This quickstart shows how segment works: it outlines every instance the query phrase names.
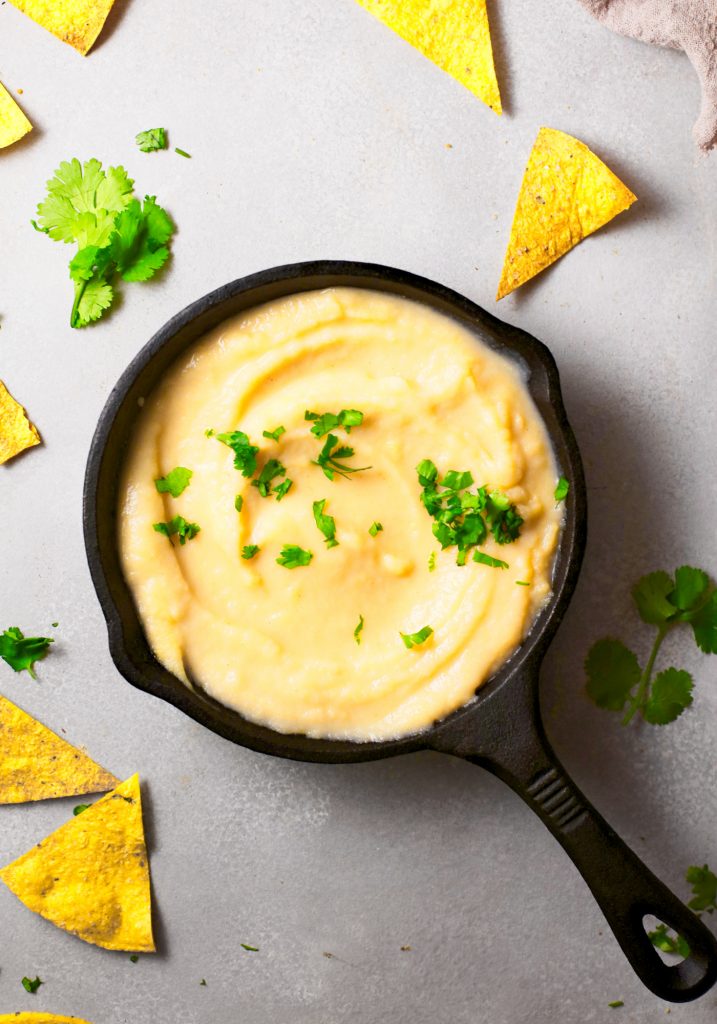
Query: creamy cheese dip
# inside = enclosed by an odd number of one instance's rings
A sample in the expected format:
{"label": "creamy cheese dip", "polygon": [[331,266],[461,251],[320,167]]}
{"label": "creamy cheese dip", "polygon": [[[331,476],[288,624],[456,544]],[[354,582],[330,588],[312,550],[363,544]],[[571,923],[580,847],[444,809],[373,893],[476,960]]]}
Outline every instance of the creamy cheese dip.
{"label": "creamy cheese dip", "polygon": [[[397,737],[421,730],[468,701],[520,643],[551,592],[551,569],[563,512],[553,499],[557,475],[548,435],[515,363],[491,350],[458,323],[417,303],[361,289],[330,289],[287,297],[228,320],[186,351],[144,403],[122,473],[119,509],[119,541],[124,572],[154,654],[172,673],[251,719],[280,731],[357,740]],[[480,549],[509,563],[508,570],[469,561],[458,567],[455,546],[442,551],[432,532],[433,521],[423,506],[415,466],[428,457],[440,471],[471,470],[476,484],[505,492],[525,519],[518,541],[499,546],[490,535]],[[338,413],[343,408],[363,411],[363,425],[333,433],[357,452],[347,463],[371,469],[329,481],[314,461],[326,441],[312,436],[304,411]],[[259,449],[258,472],[270,457],[282,461],[294,485],[282,500],[263,496],[233,465],[234,452],[206,431],[244,431]],[[192,470],[191,483],[178,498],[158,493],[154,481],[179,466]],[[201,527],[199,534],[182,545],[152,528],[179,515]],[[336,524],[337,546],[328,549],[314,519],[311,503],[322,500]],[[286,543],[313,552],[311,564],[288,570],[275,561]],[[412,633],[430,624],[434,634],[424,643],[407,650],[399,633]],[[276,442],[261,435],[281,425],[287,429]],[[261,548],[250,561],[240,557],[246,544]],[[374,538],[368,530],[376,520],[384,527]],[[360,645],[353,636],[361,615]]]}

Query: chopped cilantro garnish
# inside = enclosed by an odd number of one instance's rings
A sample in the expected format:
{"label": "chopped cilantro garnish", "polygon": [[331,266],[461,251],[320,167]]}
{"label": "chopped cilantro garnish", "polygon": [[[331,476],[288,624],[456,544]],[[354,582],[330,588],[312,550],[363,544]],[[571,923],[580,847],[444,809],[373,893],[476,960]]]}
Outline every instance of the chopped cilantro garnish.
{"label": "chopped cilantro garnish", "polygon": [[175,147],[175,152],[179,155],[186,158],[191,159],[191,154],[190,154],[182,149]]}
{"label": "chopped cilantro garnish", "polygon": [[509,568],[508,563],[499,559],[493,557],[480,550],[476,550],[473,555],[473,561],[495,568],[505,569]]}
{"label": "chopped cilantro garnish", "polygon": [[241,948],[245,949],[243,950],[254,952],[259,951],[259,948],[245,943],[241,943]]}
{"label": "chopped cilantro garnish", "polygon": [[338,545],[335,535],[336,531],[335,519],[331,516],[323,513],[324,508],[326,504],[326,499],[313,502],[312,509],[316,525],[324,537],[328,549]]}
{"label": "chopped cilantro garnish", "polygon": [[416,632],[411,634],[405,634],[401,632],[400,635],[406,648],[409,649],[421,645],[426,642],[433,633],[433,628],[426,624],[423,628]]}
{"label": "chopped cilantro garnish", "polygon": [[518,581],[515,581],[516,585],[527,587],[531,585],[528,581],[516,580]]}
{"label": "chopped cilantro garnish", "polygon": [[237,512],[241,512],[243,507],[244,500],[242,494],[237,494],[235,498],[234,507]]}
{"label": "chopped cilantro garnish", "polygon": [[381,523],[375,520],[370,527],[368,531],[371,536],[375,538],[379,532],[383,532],[383,527]]}
{"label": "chopped cilantro garnish", "polygon": [[608,1003],[608,1008],[618,1008],[624,1006],[624,1001],[620,1000],[615,1000]]}
{"label": "chopped cilantro garnish", "polygon": [[358,623],[354,630],[353,634],[356,644],[360,646],[361,640],[361,634],[363,630],[364,626],[364,617],[360,613]]}
{"label": "chopped cilantro garnish", "polygon": [[683,937],[670,930],[664,923],[660,923],[653,931],[647,933],[649,938],[655,947],[659,949],[663,952],[684,957],[688,957],[691,951],[688,943]]}
{"label": "chopped cilantro garnish", "polygon": [[278,564],[289,569],[293,569],[297,567],[308,566],[313,557],[313,553],[300,547],[301,546],[287,544],[282,547],[281,554],[276,560]]}
{"label": "chopped cilantro garnish", "polygon": [[268,460],[262,469],[258,478],[252,481],[252,485],[258,488],[259,492],[262,497],[268,497],[272,494],[271,482],[278,477],[286,476],[286,467],[278,460],[273,458]]}
{"label": "chopped cilantro garnish", "polygon": [[205,437],[209,438],[214,436],[216,431],[212,428],[206,428],[204,434],[205,432]]}
{"label": "chopped cilantro garnish", "polygon": [[330,480],[334,479],[335,473],[347,479],[350,474],[364,471],[372,467],[352,467],[339,460],[352,457],[355,453],[353,447],[338,444],[337,435],[329,434],[320,453],[314,463],[322,468],[325,476]]}
{"label": "chopped cilantro garnish", "polygon": [[428,562],[428,566],[429,572],[435,571],[436,567],[436,553],[434,550],[429,556]]}
{"label": "chopped cilantro garnish", "polygon": [[152,152],[167,149],[167,142],[166,129],[161,127],[140,132],[136,135],[135,140],[139,148],[143,152]]}
{"label": "chopped cilantro garnish", "polygon": [[171,540],[172,536],[177,535],[182,546],[189,540],[193,539],[199,533],[201,528],[198,524],[189,522],[181,515],[177,515],[168,522],[159,522],[153,524],[153,529],[157,532],[162,534]]}
{"label": "chopped cilantro garnish", "polygon": [[291,488],[294,482],[291,479],[287,478],[274,489],[274,495],[277,502],[282,500]]}
{"label": "chopped cilantro garnish", "polygon": [[259,448],[251,444],[247,434],[239,430],[216,435],[216,439],[233,450],[234,454],[234,468],[240,471],[244,477],[251,477],[256,470],[257,463],[256,458]]}
{"label": "chopped cilantro garnish", "polygon": [[76,806],[73,810],[73,816],[77,816],[87,810],[92,805],[86,804],[81,804]]}
{"label": "chopped cilantro garnish", "polygon": [[699,914],[703,912],[712,913],[717,909],[717,877],[706,864],[702,867],[694,866],[689,867],[686,874],[686,880],[692,887],[693,898],[689,902],[689,907]]}
{"label": "chopped cilantro garnish", "polygon": [[25,670],[34,678],[36,678],[34,666],[36,662],[43,659],[48,652],[49,645],[55,641],[51,638],[41,637],[26,637],[18,627],[10,627],[0,635],[0,656],[16,673]]}
{"label": "chopped cilantro garnish", "polygon": [[362,412],[352,409],[343,409],[337,414],[329,413],[319,414],[306,410],[305,415],[305,420],[315,422],[310,431],[316,438],[321,438],[338,427],[343,427],[349,434],[353,427],[362,425],[364,416]]}
{"label": "chopped cilantro garnish", "polygon": [[206,987],[207,985],[207,983],[205,979],[201,979],[200,983],[200,986]]}
{"label": "chopped cilantro garnish", "polygon": [[278,441],[282,435],[286,432],[286,429],[282,424],[275,429],[276,430],[270,431],[267,430],[263,431],[263,437],[276,441]]}
{"label": "chopped cilantro garnish", "polygon": [[170,493],[172,497],[176,498],[180,496],[188,486],[193,475],[192,471],[183,467],[176,467],[165,476],[155,479],[156,490],[160,493]]}
{"label": "chopped cilantro garnish", "polygon": [[703,570],[682,565],[673,576],[661,571],[644,576],[633,588],[632,593],[640,619],[656,629],[656,636],[644,669],[640,667],[636,655],[618,639],[606,638],[597,641],[590,650],[585,664],[588,694],[599,707],[624,713],[623,724],[627,724],[638,711],[649,724],[663,725],[674,721],[692,702],[693,679],[688,672],[670,667],[653,676],[654,666],[663,641],[672,630],[685,623],[691,626],[697,646],[705,653],[717,653],[717,591]]}
{"label": "chopped cilantro garnish", "polygon": [[135,963],[137,963],[140,957],[136,954],[132,954],[129,958],[130,962]]}
{"label": "chopped cilantro garnish", "polygon": [[260,551],[260,547],[254,543],[249,545],[245,545],[242,549],[241,558],[245,560],[250,560]]}
{"label": "chopped cilantro garnish", "polygon": [[22,978],[22,985],[26,992],[33,994],[37,992],[38,988],[44,983],[37,976],[32,980],[26,976]]}
{"label": "chopped cilantro garnish", "polygon": [[565,499],[568,495],[570,486],[569,482],[562,474],[559,478],[554,494],[555,500],[559,502]]}

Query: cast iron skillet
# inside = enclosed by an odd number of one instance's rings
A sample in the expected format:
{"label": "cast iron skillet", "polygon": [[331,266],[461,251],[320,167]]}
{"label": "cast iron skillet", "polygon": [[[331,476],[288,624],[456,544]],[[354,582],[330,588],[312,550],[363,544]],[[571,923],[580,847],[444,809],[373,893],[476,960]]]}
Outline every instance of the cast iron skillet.
{"label": "cast iron skillet", "polygon": [[[536,339],[500,321],[460,295],[421,277],[376,265],[334,261],[297,264],[271,269],[233,282],[194,302],[162,327],[134,359],[113,390],[102,413],[89,453],[84,492],[84,531],[89,567],[108,625],[111,654],[119,671],[135,686],[165,700],[215,732],[245,747],[277,756],[309,761],[346,763],[370,760],[428,748],[461,757],[488,769],[509,785],[535,812],[567,852],[591,889],[627,958],[645,985],[661,998],[683,1003],[703,995],[717,979],[717,942],[709,930],[648,870],[580,793],[558,761],[545,736],[538,702],[538,677],[541,660],[563,616],[576,583],[586,540],[586,493],[580,455],[562,404],[557,368],[548,349]],[[285,735],[253,723],[177,679],[153,658],[120,568],[116,535],[116,515],[118,474],[142,397],[149,394],[181,351],[226,318],[257,305],[289,294],[331,286],[364,287],[416,300],[463,323],[489,345],[517,361],[525,370],[530,390],[552,440],[559,468],[570,481],[566,522],[557,553],[553,597],[516,653],[479,691],[472,702],[422,733],[397,740],[363,743],[314,739],[301,735]],[[651,913],[687,939],[692,955],[676,966],[666,966],[646,935],[643,918]]]}

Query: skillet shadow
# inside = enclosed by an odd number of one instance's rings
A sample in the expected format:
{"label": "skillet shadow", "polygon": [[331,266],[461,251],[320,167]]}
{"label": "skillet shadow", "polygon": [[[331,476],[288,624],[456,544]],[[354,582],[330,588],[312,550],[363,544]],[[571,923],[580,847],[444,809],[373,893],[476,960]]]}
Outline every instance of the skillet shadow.
{"label": "skillet shadow", "polygon": [[[150,880],[152,868],[152,856],[156,848],[156,829],[151,784],[146,778],[141,778],[141,789],[142,807],[146,846],[150,865]],[[157,901],[155,885],[151,885],[151,913],[153,934],[156,947],[156,952],[151,956],[161,960],[166,959],[170,951],[168,933],[160,907]]]}
{"label": "skillet shadow", "polygon": [[500,1],[490,0],[488,7],[488,14],[493,57],[500,95],[503,115],[511,116],[512,111],[513,79],[509,58],[508,38],[504,26],[504,15]]}
{"label": "skillet shadow", "polygon": [[105,43],[109,41],[121,24],[126,14],[130,0],[115,0],[115,1],[107,17],[104,25],[97,39],[89,52],[88,57],[94,52],[100,49]]}
{"label": "skillet shadow", "polygon": [[[567,614],[547,654],[541,674],[541,705],[547,734],[560,760],[589,800],[655,873],[667,881],[692,863],[700,863],[709,852],[698,850],[689,830],[670,829],[664,801],[657,788],[640,782],[648,776],[636,767],[640,746],[656,742],[649,725],[636,723],[629,730],[619,725],[617,714],[595,708],[584,693],[584,659],[592,643],[601,636],[620,635],[644,657],[643,640],[649,639],[633,608],[629,589],[633,580],[664,564],[664,553],[674,548],[674,515],[670,499],[647,504],[644,496],[665,494],[665,480],[650,453],[670,445],[669,423],[646,432],[638,411],[609,389],[609,375],[597,373],[591,378],[564,359],[561,373],[568,414],[583,456],[588,484],[589,538],[581,576]],[[339,788],[343,800],[361,807],[368,816],[388,818],[399,813],[406,800],[420,801],[427,819],[435,814],[440,821],[448,801],[458,801],[469,813],[452,811],[465,829],[478,828],[483,807],[498,820],[513,820],[510,801],[522,802],[508,787],[475,766],[447,756],[425,751],[383,761],[352,765],[301,765],[299,773],[321,771],[328,786]],[[680,530],[688,535],[701,518],[693,502],[680,520]],[[654,830],[651,846],[641,840],[638,822],[664,822]],[[676,885],[679,896],[686,899],[688,887]]]}

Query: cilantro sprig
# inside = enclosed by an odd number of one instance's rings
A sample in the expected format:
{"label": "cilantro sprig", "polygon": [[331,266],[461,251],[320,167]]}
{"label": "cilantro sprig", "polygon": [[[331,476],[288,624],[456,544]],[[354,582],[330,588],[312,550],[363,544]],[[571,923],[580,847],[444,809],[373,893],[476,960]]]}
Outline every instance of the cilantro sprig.
{"label": "cilantro sprig", "polygon": [[351,474],[362,472],[372,468],[372,466],[354,467],[341,460],[353,457],[355,453],[354,447],[340,444],[337,436],[329,433],[321,451],[313,463],[321,468],[327,479],[333,481],[337,474],[342,477],[348,479]]}
{"label": "cilantro sprig", "polygon": [[69,264],[70,275],[75,287],[70,323],[73,328],[84,327],[100,318],[113,302],[115,283],[118,277],[126,282],[147,281],[165,264],[169,256],[169,244],[175,226],[166,211],[157,204],[155,196],[146,196],[142,204],[133,194],[134,182],[121,165],[103,170],[100,160],[90,159],[83,165],[76,159],[62,163],[47,184],[47,196],[37,207],[37,221],[31,221],[34,227],[54,240],[77,244],[79,250]]}
{"label": "cilantro sprig", "polygon": [[188,522],[182,515],[177,515],[167,522],[158,522],[153,524],[153,529],[167,537],[172,544],[172,536],[178,536],[180,545],[184,546],[186,542],[195,538],[202,528],[196,523]]}
{"label": "cilantro sprig", "polygon": [[297,545],[286,544],[282,547],[280,555],[276,560],[278,564],[288,569],[292,569],[309,565],[313,557],[313,553],[304,549]]}
{"label": "cilantro sprig", "polygon": [[27,671],[33,679],[37,677],[34,668],[36,662],[43,659],[48,652],[49,646],[55,641],[51,638],[41,637],[26,637],[17,626],[7,628],[0,636],[0,658],[16,672]]}
{"label": "cilantro sprig", "polygon": [[264,465],[257,479],[252,481],[252,486],[256,487],[262,497],[269,497],[272,493],[272,481],[279,477],[286,476],[286,468],[278,459],[270,458]]}
{"label": "cilantro sprig", "polygon": [[304,417],[306,421],[313,422],[311,433],[319,439],[338,427],[345,429],[346,433],[350,434],[353,427],[362,425],[364,416],[361,411],[353,409],[342,409],[337,415],[329,412],[320,414],[306,410]]}
{"label": "cilantro sprig", "polygon": [[672,576],[661,570],[641,578],[631,591],[641,621],[656,628],[656,635],[646,664],[642,669],[634,652],[618,639],[609,637],[597,641],[590,650],[585,663],[588,695],[601,708],[623,713],[623,724],[628,724],[638,712],[649,724],[664,725],[677,719],[692,702],[693,680],[688,672],[670,666],[654,675],[655,664],[663,642],[674,629],[685,624],[691,627],[697,646],[705,653],[717,653],[717,591],[704,570],[682,565]]}
{"label": "cilantro sprig", "polygon": [[[523,521],[516,507],[503,492],[482,486],[471,492],[470,487],[475,483],[471,472],[450,470],[441,479],[435,463],[429,459],[423,459],[416,468],[421,489],[421,502],[434,521],[432,530],[442,549],[457,547],[457,565],[464,565],[471,549],[484,543],[490,533],[498,544],[505,545],[518,539]],[[508,566],[501,560],[477,552],[473,556],[475,561],[501,568]]]}

